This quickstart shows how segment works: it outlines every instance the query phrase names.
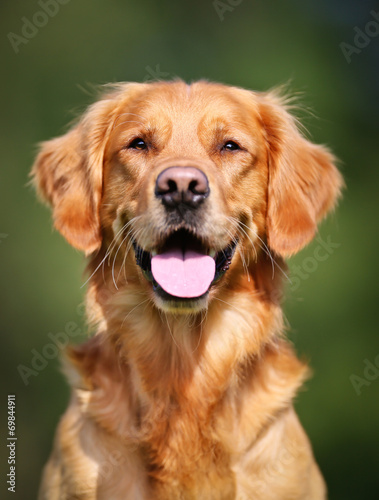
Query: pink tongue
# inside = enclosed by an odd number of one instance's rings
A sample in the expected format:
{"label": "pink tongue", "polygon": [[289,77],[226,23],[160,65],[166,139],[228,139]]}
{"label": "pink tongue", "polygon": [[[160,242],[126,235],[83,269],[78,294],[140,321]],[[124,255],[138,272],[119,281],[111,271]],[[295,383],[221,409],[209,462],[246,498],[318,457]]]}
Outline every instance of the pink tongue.
{"label": "pink tongue", "polygon": [[177,297],[186,298],[192,298],[201,296],[207,291],[215,276],[215,261],[211,257],[192,250],[185,251],[183,256],[182,249],[173,249],[152,257],[151,266],[153,277],[161,287],[169,294]]}

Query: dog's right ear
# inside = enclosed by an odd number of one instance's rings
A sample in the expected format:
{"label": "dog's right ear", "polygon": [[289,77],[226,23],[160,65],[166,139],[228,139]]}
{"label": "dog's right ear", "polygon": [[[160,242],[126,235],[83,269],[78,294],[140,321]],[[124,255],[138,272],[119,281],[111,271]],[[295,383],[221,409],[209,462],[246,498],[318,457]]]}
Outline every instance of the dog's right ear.
{"label": "dog's right ear", "polygon": [[269,247],[283,257],[289,256],[297,252],[312,240],[317,230],[317,224],[335,205],[339,197],[344,184],[342,177],[335,165],[335,159],[326,147],[312,143],[302,136],[298,129],[295,119],[289,114],[281,98],[274,93],[260,95],[260,114],[266,134],[269,163],[268,203],[267,214],[267,234]]}
{"label": "dog's right ear", "polygon": [[31,175],[41,197],[51,205],[53,209],[54,225],[68,241],[72,245],[88,254],[98,249],[101,244],[101,236],[99,214],[99,209],[102,193],[103,162],[105,145],[109,136],[115,113],[120,101],[112,94],[90,106],[77,125],[64,135],[41,144],[39,153],[32,169]]}

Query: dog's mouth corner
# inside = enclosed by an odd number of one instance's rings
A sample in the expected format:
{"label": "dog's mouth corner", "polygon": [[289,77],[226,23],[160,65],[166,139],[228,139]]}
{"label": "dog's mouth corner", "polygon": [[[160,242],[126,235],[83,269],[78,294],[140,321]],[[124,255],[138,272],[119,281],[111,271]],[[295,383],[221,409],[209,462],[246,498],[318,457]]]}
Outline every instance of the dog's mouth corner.
{"label": "dog's mouth corner", "polygon": [[163,300],[186,302],[206,296],[212,285],[219,281],[229,268],[238,242],[234,238],[223,250],[216,250],[204,239],[185,229],[179,229],[162,238],[158,245],[150,251],[145,250],[133,239],[133,244],[137,264],[141,269],[146,280],[152,283],[153,289]]}

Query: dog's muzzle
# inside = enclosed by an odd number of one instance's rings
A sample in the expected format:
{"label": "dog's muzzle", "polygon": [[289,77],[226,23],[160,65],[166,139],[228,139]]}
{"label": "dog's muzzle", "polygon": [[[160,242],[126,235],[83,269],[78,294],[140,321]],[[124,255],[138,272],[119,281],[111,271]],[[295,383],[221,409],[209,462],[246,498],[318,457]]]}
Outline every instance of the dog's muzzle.
{"label": "dog's muzzle", "polygon": [[146,279],[152,283],[154,291],[159,294],[165,299],[177,299],[182,300],[198,298],[204,296],[212,285],[228,270],[238,241],[234,239],[227,247],[220,251],[211,248],[207,243],[206,238],[198,236],[196,229],[200,215],[199,209],[210,195],[210,188],[207,176],[199,168],[188,166],[173,166],[167,168],[160,173],[156,179],[154,195],[164,206],[167,224],[158,247],[150,252],[146,251],[138,245],[137,241],[133,242],[137,263],[141,268]]}

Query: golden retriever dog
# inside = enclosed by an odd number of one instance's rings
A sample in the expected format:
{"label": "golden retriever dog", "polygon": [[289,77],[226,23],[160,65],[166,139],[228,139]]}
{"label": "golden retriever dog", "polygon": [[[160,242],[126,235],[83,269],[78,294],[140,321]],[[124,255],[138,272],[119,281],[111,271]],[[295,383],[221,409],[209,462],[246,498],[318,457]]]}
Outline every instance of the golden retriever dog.
{"label": "golden retriever dog", "polygon": [[72,389],[71,402],[58,427],[52,454],[44,472],[39,499],[44,500],[228,500],[265,500],[326,499],[326,489],[306,435],[294,411],[292,401],[307,374],[307,366],[298,360],[284,334],[281,300],[282,282],[286,279],[284,258],[297,252],[314,238],[319,220],[335,205],[343,183],[333,157],[325,147],[313,144],[302,135],[283,98],[275,92],[262,93],[201,81],[188,85],[180,80],[171,82],[123,83],[108,86],[103,94],[65,135],[43,143],[32,172],[39,193],[52,207],[55,226],[70,243],[88,256],[87,317],[96,332],[88,341],[67,351],[65,367]]}

